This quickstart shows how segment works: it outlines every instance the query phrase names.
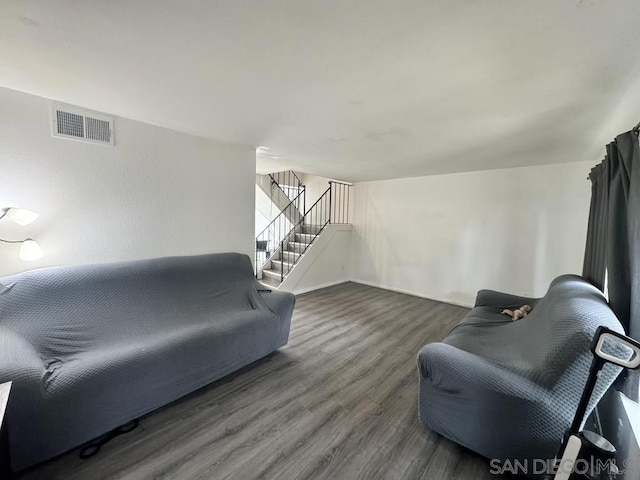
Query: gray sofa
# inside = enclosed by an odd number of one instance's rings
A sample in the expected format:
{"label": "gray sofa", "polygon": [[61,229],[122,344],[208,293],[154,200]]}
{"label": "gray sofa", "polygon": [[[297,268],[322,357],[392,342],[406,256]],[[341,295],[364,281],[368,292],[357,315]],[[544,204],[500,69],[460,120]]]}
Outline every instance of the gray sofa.
{"label": "gray sofa", "polygon": [[270,353],[287,343],[295,299],[292,294],[281,292],[258,292],[264,287],[255,280],[250,259],[245,255],[228,253],[186,257],[174,257],[100,265],[73,266],[39,269],[0,279],[5,288],[0,289],[0,382],[13,381],[13,387],[7,412],[12,468],[19,470],[64,452],[177,399]]}
{"label": "gray sofa", "polygon": [[[589,348],[597,326],[602,325],[623,334],[623,329],[600,291],[578,276],[566,275],[554,279],[543,299],[530,299],[487,290],[478,292],[475,306],[457,327],[441,342],[425,345],[418,354],[419,388],[419,416],[424,425],[446,437],[488,458],[524,462],[532,466],[535,459],[553,459],[575,413],[593,357]],[[598,383],[589,412],[619,374],[619,368],[608,365]],[[515,322],[501,313],[504,308],[515,309],[525,304],[533,305],[533,311],[525,318]],[[612,352],[624,357],[629,352]]]}

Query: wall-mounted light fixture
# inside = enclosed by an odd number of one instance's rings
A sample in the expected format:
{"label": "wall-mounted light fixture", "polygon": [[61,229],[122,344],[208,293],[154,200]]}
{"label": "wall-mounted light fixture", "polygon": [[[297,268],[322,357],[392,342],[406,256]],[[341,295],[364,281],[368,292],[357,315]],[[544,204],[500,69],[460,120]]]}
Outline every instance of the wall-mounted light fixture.
{"label": "wall-mounted light fixture", "polygon": [[0,219],[5,216],[19,225],[24,226],[28,225],[32,223],[38,218],[39,214],[35,212],[25,209],[12,207],[2,209],[2,214],[0,214]]}
{"label": "wall-mounted light fixture", "polygon": [[[12,244],[21,244],[19,252],[19,255],[22,260],[29,261],[33,261],[42,258],[43,254],[41,249],[37,242],[31,238],[27,238],[23,240],[8,240],[0,238],[0,242]],[[0,219],[6,217],[19,225],[24,226],[30,224],[38,218],[38,214],[29,210],[11,207],[0,210]]]}

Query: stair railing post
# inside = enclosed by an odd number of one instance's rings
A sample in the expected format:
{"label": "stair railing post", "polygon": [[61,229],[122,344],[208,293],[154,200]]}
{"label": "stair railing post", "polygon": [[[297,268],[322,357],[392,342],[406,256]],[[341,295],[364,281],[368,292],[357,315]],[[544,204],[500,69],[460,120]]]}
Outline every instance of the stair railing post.
{"label": "stair railing post", "polygon": [[333,182],[331,181],[329,181],[330,188],[329,189],[329,215],[328,222],[326,223],[331,223],[331,216],[333,206],[332,202],[332,198]]}
{"label": "stair railing post", "polygon": [[281,282],[283,281],[284,277],[284,239],[281,243]]}
{"label": "stair railing post", "polygon": [[347,187],[347,210],[346,208],[347,214],[346,223],[349,223],[350,212],[349,209],[350,205],[349,201],[350,197],[350,193],[351,187]]}

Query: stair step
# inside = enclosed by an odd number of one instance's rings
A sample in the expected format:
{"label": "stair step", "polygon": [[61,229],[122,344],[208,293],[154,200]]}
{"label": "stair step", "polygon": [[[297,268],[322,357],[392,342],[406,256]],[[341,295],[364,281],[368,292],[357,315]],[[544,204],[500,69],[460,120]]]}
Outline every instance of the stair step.
{"label": "stair step", "polygon": [[315,236],[315,234],[307,233],[296,233],[295,236],[295,241],[302,242],[308,244],[312,241]]}
{"label": "stair step", "polygon": [[293,265],[303,254],[308,248],[323,226],[311,225],[304,225],[299,227],[293,237],[295,241],[285,241],[287,247],[285,251],[280,251],[276,257],[271,260],[270,268],[262,270],[263,277],[260,281],[266,285],[276,288],[281,284],[281,275],[284,270],[285,277],[290,272]]}
{"label": "stair step", "polygon": [[304,251],[307,247],[310,244],[303,242],[293,241],[289,241],[291,242],[288,242],[288,246],[287,250],[290,252],[296,252],[300,253]]}
{"label": "stair step", "polygon": [[301,231],[298,233],[316,235],[323,227],[320,225],[314,225],[306,224],[300,227]]}
{"label": "stair step", "polygon": [[281,280],[281,273],[282,272],[271,269],[267,270],[263,270],[262,272],[263,276],[263,280],[261,281],[276,281],[278,285],[280,284]]}
{"label": "stair step", "polygon": [[[264,277],[258,281],[267,286],[277,288],[280,284],[280,276],[278,275],[277,279],[267,276],[262,276]],[[263,273],[264,275],[264,270]]]}
{"label": "stair step", "polygon": [[277,259],[280,260],[283,256],[285,261],[289,263],[293,263],[296,260],[301,256],[301,252],[294,250],[286,250],[283,252],[281,252],[281,256]]}
{"label": "stair step", "polygon": [[283,262],[280,260],[271,260],[271,270],[273,270],[280,273],[280,272],[284,271],[285,275],[290,271],[292,264],[288,262]]}

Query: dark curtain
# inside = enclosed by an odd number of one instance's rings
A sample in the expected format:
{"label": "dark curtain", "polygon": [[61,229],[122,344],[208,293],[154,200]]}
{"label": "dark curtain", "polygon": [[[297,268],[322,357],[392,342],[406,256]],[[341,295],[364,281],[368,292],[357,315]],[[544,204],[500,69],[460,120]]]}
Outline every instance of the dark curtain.
{"label": "dark curtain", "polygon": [[[631,131],[618,136],[615,141],[607,146],[607,154],[603,162],[592,169],[589,177],[592,182],[592,194],[583,272],[584,277],[602,290],[604,286],[606,277],[610,306],[624,327],[627,334],[636,339],[640,339],[640,151],[637,133]],[[631,375],[626,379],[624,390],[627,395],[636,400],[638,399],[638,375]]]}
{"label": "dark curtain", "polygon": [[606,251],[604,247],[607,243],[607,230],[609,187],[609,163],[606,157],[604,161],[592,169],[589,178],[592,183],[592,192],[586,245],[583,269],[583,277],[604,292],[604,287],[606,267]]}
{"label": "dark curtain", "polygon": [[617,141],[618,147],[625,166],[629,183],[626,190],[627,196],[627,220],[628,250],[629,254],[625,268],[628,272],[628,283],[620,286],[626,290],[626,299],[622,303],[629,306],[628,335],[640,341],[640,146],[637,133],[630,132],[620,136]]}

